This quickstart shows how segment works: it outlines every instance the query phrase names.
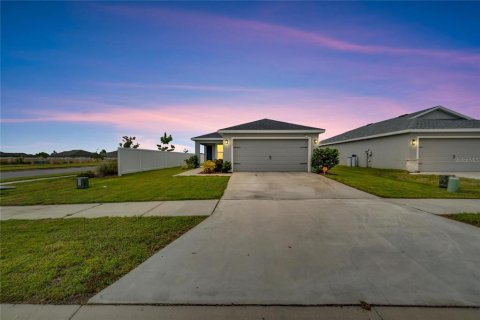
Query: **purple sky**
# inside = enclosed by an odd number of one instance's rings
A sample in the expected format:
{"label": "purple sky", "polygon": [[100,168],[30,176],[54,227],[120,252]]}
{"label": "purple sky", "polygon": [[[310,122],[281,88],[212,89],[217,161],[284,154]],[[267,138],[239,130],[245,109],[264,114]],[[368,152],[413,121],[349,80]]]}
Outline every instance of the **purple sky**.
{"label": "purple sky", "polygon": [[266,118],[325,128],[324,139],[362,125],[437,105],[441,105],[480,119],[480,18],[480,2],[390,3],[383,2],[353,3],[342,2],[302,3],[251,2],[247,3],[134,3],[122,2],[84,3],[2,2],[1,95],[1,150],[7,152],[48,152],[72,149],[115,149],[123,135],[137,136],[142,148],[154,148],[165,130],[172,135],[179,151],[186,147],[193,150],[191,137],[236,124]]}

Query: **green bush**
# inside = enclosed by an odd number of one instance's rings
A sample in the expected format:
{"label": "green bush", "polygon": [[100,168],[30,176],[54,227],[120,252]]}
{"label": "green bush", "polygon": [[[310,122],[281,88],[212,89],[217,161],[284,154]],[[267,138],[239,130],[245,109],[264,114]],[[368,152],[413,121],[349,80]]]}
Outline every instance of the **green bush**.
{"label": "green bush", "polygon": [[231,171],[231,162],[229,161],[224,161],[223,164],[221,171],[223,173],[227,173]]}
{"label": "green bush", "polygon": [[76,176],[78,177],[84,177],[93,178],[95,177],[95,173],[92,171],[84,171],[86,172],[81,172],[81,173]]}
{"label": "green bush", "polygon": [[215,172],[221,172],[223,165],[223,161],[222,159],[218,159],[216,160],[215,161]]}
{"label": "green bush", "polygon": [[107,161],[109,162],[104,162],[100,164],[97,168],[97,170],[96,175],[99,177],[110,176],[119,174],[118,173],[118,166],[116,161]]}
{"label": "green bush", "polygon": [[208,160],[202,164],[203,172],[204,173],[210,174],[215,172],[216,164],[214,161]]}
{"label": "green bush", "polygon": [[322,172],[322,167],[327,167],[329,170],[336,166],[339,162],[339,153],[337,149],[332,149],[328,148],[315,148],[312,153],[311,162],[313,172],[318,173]]}
{"label": "green bush", "polygon": [[187,168],[191,169],[198,168],[200,164],[197,155],[193,155],[187,159],[185,159],[185,161]]}

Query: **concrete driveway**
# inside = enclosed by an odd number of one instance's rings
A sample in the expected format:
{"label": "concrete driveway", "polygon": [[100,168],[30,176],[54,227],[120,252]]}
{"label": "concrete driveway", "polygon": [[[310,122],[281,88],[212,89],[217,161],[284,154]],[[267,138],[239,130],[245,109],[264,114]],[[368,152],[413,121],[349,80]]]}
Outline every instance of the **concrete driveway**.
{"label": "concrete driveway", "polygon": [[[138,304],[226,304],[295,305],[358,304],[361,300],[372,304],[391,305],[455,306],[480,306],[480,229],[376,198],[313,174],[234,174],[223,199],[219,203],[212,216],[159,252],[121,279],[91,299],[89,303]],[[244,195],[243,199],[229,199],[240,195]]]}
{"label": "concrete driveway", "polygon": [[291,173],[282,173],[270,172],[263,173],[260,172],[256,173],[234,173],[230,179],[222,200],[263,200],[267,199],[290,200],[313,199],[346,199],[369,198],[376,198],[375,196],[358,190],[316,174],[295,172]]}

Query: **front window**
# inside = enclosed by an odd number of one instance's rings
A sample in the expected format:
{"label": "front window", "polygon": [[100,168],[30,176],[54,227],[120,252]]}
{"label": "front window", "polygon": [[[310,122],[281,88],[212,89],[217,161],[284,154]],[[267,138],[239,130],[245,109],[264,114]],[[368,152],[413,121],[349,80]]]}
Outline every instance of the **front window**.
{"label": "front window", "polygon": [[223,159],[224,155],[223,157],[224,153],[224,146],[222,145],[217,145],[217,159]]}

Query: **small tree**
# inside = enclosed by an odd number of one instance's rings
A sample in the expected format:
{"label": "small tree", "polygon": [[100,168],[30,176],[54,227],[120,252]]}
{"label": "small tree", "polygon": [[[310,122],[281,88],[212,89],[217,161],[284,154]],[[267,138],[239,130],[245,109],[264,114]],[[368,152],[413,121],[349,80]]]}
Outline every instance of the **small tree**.
{"label": "small tree", "polygon": [[122,142],[119,143],[119,146],[123,148],[131,148],[136,149],[141,145],[138,143],[134,144],[134,142],[136,139],[136,137],[123,136],[122,138]]}
{"label": "small tree", "polygon": [[318,173],[322,172],[322,168],[325,167],[329,170],[336,166],[339,162],[339,153],[337,149],[332,149],[328,148],[315,148],[312,153],[311,162],[313,172]]}
{"label": "small tree", "polygon": [[158,150],[170,152],[175,150],[175,146],[173,145],[168,146],[173,140],[172,136],[170,135],[167,136],[166,132],[164,132],[164,136],[162,137],[160,137],[161,144],[157,144]]}
{"label": "small tree", "polygon": [[57,152],[54,150],[51,155],[51,157],[56,157],[57,156]]}
{"label": "small tree", "polygon": [[103,149],[98,153],[99,152],[95,152],[93,156],[97,161],[102,160],[106,157],[106,153],[107,153],[105,149]]}
{"label": "small tree", "polygon": [[45,152],[42,152],[35,154],[35,157],[46,158],[50,157],[49,156],[49,154]]}

